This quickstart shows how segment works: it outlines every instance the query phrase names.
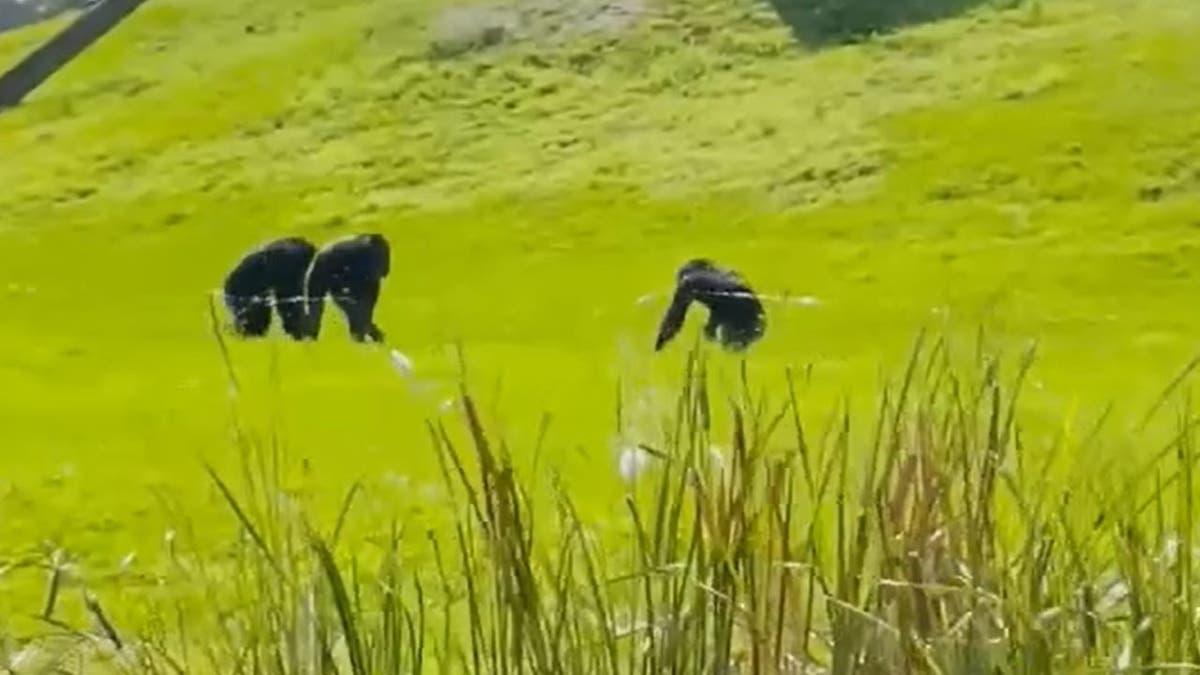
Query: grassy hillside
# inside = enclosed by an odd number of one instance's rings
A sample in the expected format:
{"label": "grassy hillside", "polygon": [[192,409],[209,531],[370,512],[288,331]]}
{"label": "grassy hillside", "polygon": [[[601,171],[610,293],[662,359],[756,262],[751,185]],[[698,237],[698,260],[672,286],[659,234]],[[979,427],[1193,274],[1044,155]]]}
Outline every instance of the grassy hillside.
{"label": "grassy hillside", "polygon": [[[461,339],[491,415],[518,442],[536,438],[543,413],[551,415],[544,456],[578,477],[581,502],[602,514],[615,507],[613,398],[619,384],[630,409],[628,436],[654,441],[659,388],[679,371],[682,344],[657,357],[649,349],[675,266],[698,253],[730,263],[772,296],[817,296],[818,306],[772,301],[769,333],[748,364],[773,389],[783,365],[813,366],[804,406],[826,411],[845,395],[858,410],[868,405],[881,368],[899,367],[917,325],[932,323],[970,334],[983,319],[1001,347],[1038,338],[1043,356],[1025,405],[1051,427],[1078,410],[1084,427],[1115,398],[1117,426],[1137,417],[1196,349],[1195,263],[1200,261],[1200,7],[1191,1],[1046,0],[1009,9],[982,7],[854,45],[801,40],[766,3],[662,0],[585,13],[552,3],[519,7],[513,42],[451,58],[429,56],[479,34],[476,14],[450,13],[448,3],[303,1],[286,11],[264,2],[155,0],[19,107],[0,116],[0,256],[0,425],[5,451],[0,462],[0,531],[13,556],[59,544],[83,556],[83,570],[108,570],[130,552],[152,559],[168,524],[154,490],[203,513],[208,485],[195,479],[201,457],[229,467],[232,408],[259,434],[277,429],[330,505],[351,478],[369,477],[377,514],[419,506],[436,468],[421,421],[439,410],[455,360],[447,345]],[[234,344],[243,393],[234,404],[212,335],[206,297],[243,250],[267,237],[296,232],[320,240],[367,228],[389,235],[395,255],[378,320],[434,390],[409,390],[380,351],[351,346],[335,313],[318,345]],[[0,62],[12,62],[51,27],[0,35]],[[40,579],[13,574],[5,602],[36,602]],[[732,383],[737,363],[724,358],[717,382]]]}

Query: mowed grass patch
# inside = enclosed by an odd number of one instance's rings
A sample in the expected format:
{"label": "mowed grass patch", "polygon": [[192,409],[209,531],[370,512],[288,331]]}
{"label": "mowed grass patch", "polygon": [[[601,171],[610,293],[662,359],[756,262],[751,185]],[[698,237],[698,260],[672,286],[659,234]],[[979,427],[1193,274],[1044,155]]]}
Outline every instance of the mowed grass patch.
{"label": "mowed grass patch", "polygon": [[[222,506],[208,484],[193,478],[202,458],[233,467],[230,388],[211,335],[207,297],[243,250],[268,237],[299,232],[320,241],[359,229],[379,229],[394,241],[394,270],[379,311],[379,323],[440,389],[410,391],[382,353],[351,345],[335,312],[317,345],[234,344],[232,357],[245,390],[238,404],[264,438],[276,423],[330,511],[353,478],[403,476],[417,486],[437,477],[422,420],[441,406],[458,339],[466,345],[491,413],[516,440],[536,438],[544,413],[551,416],[543,459],[581,477],[579,505],[606,513],[620,487],[614,456],[614,390],[653,410],[697,321],[664,358],[649,352],[676,266],[691,255],[709,255],[740,269],[764,294],[819,297],[813,308],[771,300],[769,334],[749,364],[774,389],[783,366],[814,367],[804,404],[824,411],[846,396],[860,410],[872,409],[880,369],[902,363],[914,325],[946,322],[967,335],[981,318],[1007,346],[1038,338],[1044,357],[1025,403],[1055,425],[1063,407],[1095,415],[1113,398],[1123,419],[1136,418],[1195,349],[1196,320],[1185,310],[1194,292],[1195,228],[1200,212],[1186,157],[1196,146],[1194,46],[1186,38],[1198,19],[1187,2],[1132,9],[1116,3],[1063,1],[1036,17],[1027,9],[968,16],[858,46],[807,53],[753,12],[661,10],[616,41],[582,41],[555,48],[519,45],[449,61],[426,61],[420,21],[437,8],[386,11],[376,5],[314,3],[299,17],[242,4],[149,4],[116,33],[0,122],[0,177],[12,189],[0,197],[3,392],[5,540],[16,553],[62,544],[99,569],[134,551],[153,558],[169,525],[151,488],[169,491],[206,518]],[[40,583],[15,574],[5,599],[25,609],[41,595]],[[422,499],[402,482],[378,503],[381,514]],[[736,361],[722,359],[715,376],[736,383]]]}

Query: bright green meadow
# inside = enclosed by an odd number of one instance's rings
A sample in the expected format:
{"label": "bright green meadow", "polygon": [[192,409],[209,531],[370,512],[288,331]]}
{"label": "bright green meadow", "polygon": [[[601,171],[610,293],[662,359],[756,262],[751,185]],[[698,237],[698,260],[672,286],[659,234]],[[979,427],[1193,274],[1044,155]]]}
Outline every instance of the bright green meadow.
{"label": "bright green meadow", "polygon": [[[119,566],[153,565],[172,526],[166,502],[195,517],[201,537],[226,538],[232,527],[202,463],[236,471],[235,427],[267,444],[276,439],[328,518],[356,478],[371,494],[348,526],[365,532],[399,513],[414,531],[440,527],[438,465],[424,420],[452,414],[460,343],[483,414],[519,453],[517,464],[560,467],[579,506],[599,521],[621,511],[618,439],[654,444],[704,311],[694,309],[684,333],[662,354],[651,350],[678,264],[706,256],[740,270],[768,300],[768,333],[745,360],[752,387],[783,396],[788,367],[803,381],[800,405],[818,420],[845,400],[862,417],[875,409],[881,381],[897,375],[921,326],[958,337],[968,353],[981,326],[986,342],[1015,354],[1036,340],[1039,355],[1023,397],[1030,453],[1047,446],[1055,433],[1082,434],[1112,404],[1107,442],[1092,456],[1064,457],[1064,468],[1146,459],[1154,450],[1124,436],[1200,348],[1200,8],[1194,0],[1037,0],[976,6],[857,41],[790,31],[768,3],[753,0],[517,1],[510,38],[491,48],[467,49],[489,18],[443,0],[152,1],[0,121],[0,612],[37,612],[46,575],[15,563],[63,547],[99,585]],[[379,231],[392,241],[393,259],[376,320],[416,368],[411,382],[394,370],[385,349],[351,343],[340,314],[328,309],[319,343],[291,344],[276,329],[268,341],[227,343],[239,390],[236,397],[213,329],[212,293],[243,251],[271,237],[300,233],[319,243],[354,231]],[[0,63],[11,64],[69,19],[0,35]],[[736,357],[713,353],[714,385],[730,393],[739,373]]]}

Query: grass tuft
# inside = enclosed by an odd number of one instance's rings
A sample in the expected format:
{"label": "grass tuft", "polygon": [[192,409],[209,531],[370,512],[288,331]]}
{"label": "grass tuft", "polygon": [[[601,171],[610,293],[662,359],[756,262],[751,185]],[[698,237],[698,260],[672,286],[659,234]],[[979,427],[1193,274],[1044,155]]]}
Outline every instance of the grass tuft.
{"label": "grass tuft", "polygon": [[[490,434],[465,378],[460,390],[462,444],[444,419],[429,420],[428,429],[452,503],[452,538],[429,531],[420,550],[404,550],[404,524],[394,522],[372,552],[345,538],[344,528],[362,487],[351,486],[327,537],[311,524],[302,500],[281,487],[281,450],[251,443],[243,447],[247,484],[240,490],[209,468],[240,534],[223,563],[173,548],[174,572],[163,583],[195,589],[209,608],[205,619],[182,605],[156,610],[181,619],[119,630],[93,594],[84,597],[96,629],[72,633],[92,661],[107,653],[120,671],[144,673],[646,673],[1041,673],[1178,669],[1200,661],[1195,612],[1194,417],[1185,379],[1176,380],[1177,434],[1153,465],[1111,470],[1101,486],[1087,469],[1061,484],[1043,475],[1053,456],[1037,456],[1021,425],[1020,393],[1037,351],[1029,347],[1009,369],[999,355],[979,352],[967,369],[956,367],[951,343],[921,334],[897,383],[881,386],[875,419],[864,430],[840,409],[817,435],[803,418],[795,372],[784,377],[786,395],[776,402],[742,370],[738,394],[716,406],[703,352],[689,353],[664,440],[626,494],[624,521],[605,530],[581,517],[568,481],[553,470],[523,477],[505,441]],[[52,574],[44,616],[54,611],[59,578]],[[19,653],[57,648],[49,637]],[[1059,438],[1054,453],[1079,449]],[[726,451],[714,456],[713,441],[722,436]]]}

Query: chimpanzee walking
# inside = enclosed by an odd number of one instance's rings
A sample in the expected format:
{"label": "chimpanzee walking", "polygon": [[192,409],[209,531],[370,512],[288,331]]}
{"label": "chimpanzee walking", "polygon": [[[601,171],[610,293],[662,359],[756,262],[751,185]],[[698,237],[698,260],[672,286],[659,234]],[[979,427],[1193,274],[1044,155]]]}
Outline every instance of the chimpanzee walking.
{"label": "chimpanzee walking", "polygon": [[763,306],[754,292],[735,271],[719,268],[709,259],[693,259],[685,263],[677,272],[677,285],[670,305],[661,322],[655,345],[655,351],[661,350],[682,328],[690,304],[695,300],[709,309],[709,317],[704,329],[704,336],[709,340],[718,342],[729,351],[742,352],[764,335],[767,326]]}
{"label": "chimpanzee walking", "polygon": [[390,248],[386,239],[376,232],[355,235],[329,243],[317,252],[308,271],[305,283],[309,329],[308,335],[315,340],[319,333],[325,295],[329,295],[345,316],[348,323],[351,337],[356,341],[384,342],[384,334],[374,322],[373,314],[380,290],[380,281],[388,276],[390,269]]}
{"label": "chimpanzee walking", "polygon": [[233,330],[242,337],[265,337],[270,327],[273,307],[280,317],[285,332],[294,339],[303,340],[308,334],[305,304],[305,274],[316,253],[316,246],[301,237],[286,237],[262,244],[244,256],[227,276],[224,283],[224,302],[233,319]]}

